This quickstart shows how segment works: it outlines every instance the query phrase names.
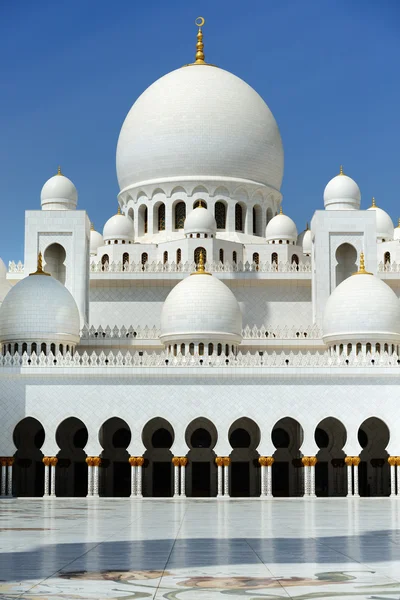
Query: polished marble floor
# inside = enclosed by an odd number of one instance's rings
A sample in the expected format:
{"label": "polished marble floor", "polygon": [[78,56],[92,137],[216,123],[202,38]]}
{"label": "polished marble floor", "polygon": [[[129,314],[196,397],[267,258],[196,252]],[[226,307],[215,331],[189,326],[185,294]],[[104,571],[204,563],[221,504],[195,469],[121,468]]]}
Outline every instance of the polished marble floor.
{"label": "polished marble floor", "polygon": [[56,600],[113,599],[223,600],[318,599],[322,598],[391,599],[400,600],[400,497],[391,499],[286,499],[269,501],[251,500],[213,501],[191,500],[181,501],[109,499],[0,500],[0,599]]}

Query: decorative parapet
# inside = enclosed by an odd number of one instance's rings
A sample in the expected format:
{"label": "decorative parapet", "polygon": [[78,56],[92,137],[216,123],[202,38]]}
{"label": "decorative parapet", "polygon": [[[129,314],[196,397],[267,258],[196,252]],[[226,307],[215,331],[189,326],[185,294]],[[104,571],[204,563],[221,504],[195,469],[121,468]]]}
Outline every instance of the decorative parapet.
{"label": "decorative parapet", "polygon": [[0,358],[0,368],[67,368],[140,368],[144,367],[165,368],[183,367],[192,368],[210,367],[235,368],[257,367],[261,369],[270,368],[307,368],[344,368],[353,367],[362,368],[391,367],[400,369],[400,357],[395,353],[372,353],[360,354],[352,353],[348,355],[336,356],[327,351],[323,352],[301,352],[243,353],[224,355],[203,356],[196,354],[191,354],[172,356],[165,353],[129,352],[88,353],[86,351],[81,354],[76,351],[73,355],[69,352],[64,355],[60,353],[56,354],[22,355],[16,353],[12,355],[8,353]]}
{"label": "decorative parapet", "polygon": [[[90,271],[94,273],[113,273],[117,272],[134,273],[165,273],[179,272],[186,273],[196,271],[196,264],[192,262],[179,263],[171,262],[164,263],[160,261],[148,262],[144,264],[140,262],[122,263],[123,261],[107,263],[97,262],[91,262],[90,267]],[[287,273],[302,272],[311,273],[311,263],[298,263],[280,262],[279,264],[267,262],[254,263],[244,262],[234,263],[210,262],[205,265],[206,270],[210,272],[254,272]]]}
{"label": "decorative parapet", "polygon": [[[286,339],[290,340],[303,339],[321,339],[321,332],[317,326],[277,327],[261,326],[260,328],[256,326],[250,327],[248,324],[242,331],[242,336],[244,340],[263,340]],[[123,326],[120,328],[107,326],[104,328],[100,326],[96,329],[93,325],[88,329],[85,325],[81,332],[81,341],[92,339],[114,339],[159,340],[160,330],[154,326],[136,327],[131,326],[127,328]]]}
{"label": "decorative parapet", "polygon": [[380,262],[378,265],[378,272],[381,273],[399,273],[400,271],[400,263],[392,262],[394,263],[386,263]]}
{"label": "decorative parapet", "polygon": [[19,263],[15,263],[15,261],[9,261],[9,267],[8,272],[11,273],[24,273],[24,264],[20,261],[17,262]]}

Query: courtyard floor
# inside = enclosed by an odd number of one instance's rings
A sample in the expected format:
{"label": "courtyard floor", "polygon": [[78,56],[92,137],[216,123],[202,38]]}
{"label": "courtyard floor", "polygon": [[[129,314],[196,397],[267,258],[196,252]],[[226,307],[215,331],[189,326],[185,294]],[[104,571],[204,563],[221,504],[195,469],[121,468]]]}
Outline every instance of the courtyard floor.
{"label": "courtyard floor", "polygon": [[364,599],[400,599],[400,497],[391,499],[276,499],[272,501],[248,500],[171,500],[87,499],[24,500],[6,499],[0,501],[0,598],[91,600],[106,599],[232,600],[349,598]]}

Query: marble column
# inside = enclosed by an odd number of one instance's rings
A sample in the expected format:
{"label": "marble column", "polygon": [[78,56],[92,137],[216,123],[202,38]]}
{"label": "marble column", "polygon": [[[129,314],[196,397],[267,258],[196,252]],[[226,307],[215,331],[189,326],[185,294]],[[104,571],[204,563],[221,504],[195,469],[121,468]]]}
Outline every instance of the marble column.
{"label": "marble column", "polygon": [[258,460],[259,463],[261,468],[261,484],[260,497],[265,497],[266,495],[266,487],[267,489],[266,479],[267,457],[263,456],[260,456]]}
{"label": "marble column", "polygon": [[49,469],[50,465],[51,457],[45,456],[42,460],[45,466],[44,477],[44,497],[49,497],[50,489],[50,476]]}
{"label": "marble column", "polygon": [[346,456],[344,460],[347,467],[347,497],[351,497],[353,494],[353,480],[352,463],[353,457],[349,456]]}
{"label": "marble column", "polygon": [[93,457],[86,457],[86,462],[88,466],[88,486],[87,497],[89,497],[93,496]]}
{"label": "marble column", "polygon": [[142,497],[142,469],[144,462],[144,458],[142,457],[136,457],[137,465],[137,469],[136,490],[136,496],[138,497]]}
{"label": "marble column", "polygon": [[231,463],[231,459],[228,457],[224,457],[223,461],[224,471],[224,496],[230,497],[229,488],[229,468]]}
{"label": "marble column", "polygon": [[388,458],[388,462],[390,466],[390,485],[391,489],[390,496],[392,497],[396,495],[396,467],[397,457],[395,456],[389,456]]}
{"label": "marble column", "polygon": [[217,465],[217,497],[222,497],[223,495],[223,470],[222,472],[223,466],[223,457],[217,457],[215,458],[215,462]]}
{"label": "marble column", "polygon": [[130,455],[129,459],[129,463],[131,467],[131,497],[135,497],[136,495],[136,489],[137,469],[137,461],[136,457]]}
{"label": "marble column", "polygon": [[265,458],[267,458],[266,475],[267,479],[266,480],[266,495],[269,499],[273,497],[272,492],[272,466],[274,462],[274,458],[271,456],[269,456]]}
{"label": "marble column", "polygon": [[1,467],[1,496],[5,496],[6,494],[6,476],[7,470],[6,472],[7,466],[7,457],[6,459],[5,457],[0,459]]}
{"label": "marble column", "polygon": [[312,456],[314,457],[309,457],[310,480],[310,488],[309,493],[310,497],[316,497],[315,490],[315,464],[316,466],[318,460],[316,456]]}
{"label": "marble column", "polygon": [[99,497],[99,468],[101,464],[101,458],[99,457],[93,457],[93,491],[92,495],[96,497]]}
{"label": "marble column", "polygon": [[310,495],[310,457],[306,456],[305,456],[303,457],[302,458],[302,462],[304,469],[304,496],[307,497]]}
{"label": "marble column", "polygon": [[51,457],[50,462],[51,467],[50,488],[50,496],[55,497],[56,495],[56,489],[55,491],[56,485],[55,486],[56,480],[56,465],[58,461],[58,457]]}
{"label": "marble column", "polygon": [[359,497],[359,478],[358,467],[361,460],[358,456],[354,456],[352,461],[353,467],[354,488],[354,492],[353,496],[355,497]]}
{"label": "marble column", "polygon": [[7,496],[12,496],[12,487],[13,469],[14,459],[15,458],[11,457],[7,459]]}
{"label": "marble column", "polygon": [[179,495],[180,481],[179,482],[180,476],[180,457],[173,457],[172,459],[172,463],[174,467],[174,492],[173,497],[178,497]]}
{"label": "marble column", "polygon": [[180,473],[181,477],[180,482],[180,496],[182,497],[186,497],[186,466],[188,461],[187,457],[180,457]]}

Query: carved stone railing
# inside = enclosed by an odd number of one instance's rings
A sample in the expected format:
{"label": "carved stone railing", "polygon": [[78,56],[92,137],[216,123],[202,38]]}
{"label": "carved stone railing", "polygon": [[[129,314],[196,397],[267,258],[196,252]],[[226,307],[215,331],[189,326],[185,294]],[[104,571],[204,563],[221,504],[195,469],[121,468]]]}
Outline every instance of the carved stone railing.
{"label": "carved stone railing", "polygon": [[399,273],[400,271],[400,263],[392,262],[394,263],[386,263],[380,262],[378,265],[378,272],[381,273],[387,272],[388,273]]}
{"label": "carved stone railing", "polygon": [[[100,262],[91,262],[90,267],[91,272],[96,273],[113,273],[117,272],[136,273],[161,273],[192,272],[196,270],[196,264],[193,262],[177,263],[173,262],[169,263],[158,262],[154,261],[145,263],[144,265],[140,262],[122,263],[122,261],[109,263],[105,261],[104,265]],[[215,262],[210,262],[205,265],[207,271],[212,272],[256,272],[285,273],[304,272],[311,273],[311,263],[290,263],[288,262],[272,263],[268,262],[253,263],[247,262],[243,263]]]}
{"label": "carved stone railing", "polygon": [[15,261],[9,261],[9,265],[8,272],[11,273],[23,273],[24,271],[24,264],[20,261],[17,262],[19,263],[15,263]]}
{"label": "carved stone railing", "polygon": [[[242,336],[244,340],[257,339],[263,340],[286,339],[290,340],[303,339],[321,339],[321,332],[317,326],[278,327],[262,326],[259,328],[256,326],[250,327],[248,324],[242,331]],[[154,326],[136,327],[131,326],[127,328],[123,326],[121,328],[108,326],[104,327],[100,326],[96,328],[92,326],[88,329],[85,325],[81,332],[81,340],[96,339],[100,340],[105,339],[119,339],[158,340],[160,335],[160,330]]]}
{"label": "carved stone railing", "polygon": [[44,353],[31,355],[9,354],[0,357],[0,368],[107,368],[139,368],[143,367],[166,368],[180,367],[195,368],[209,367],[236,368],[256,367],[261,369],[266,368],[338,368],[356,367],[361,368],[392,367],[400,370],[400,358],[396,353],[389,355],[388,353],[344,354],[340,356],[332,355],[329,351],[312,353],[308,352],[302,352],[242,353],[237,354],[204,356],[187,354],[183,355],[179,353],[175,357],[166,353],[126,352],[119,352],[83,353],[50,354],[46,356]]}

